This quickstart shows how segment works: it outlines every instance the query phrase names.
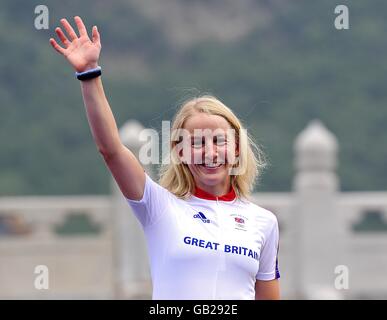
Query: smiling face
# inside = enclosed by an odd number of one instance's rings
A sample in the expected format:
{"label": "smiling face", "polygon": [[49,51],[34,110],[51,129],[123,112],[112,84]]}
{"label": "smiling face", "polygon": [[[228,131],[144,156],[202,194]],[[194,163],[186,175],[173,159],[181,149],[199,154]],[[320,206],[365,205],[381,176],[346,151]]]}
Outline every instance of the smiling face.
{"label": "smiling face", "polygon": [[212,115],[204,113],[197,113],[186,120],[184,127],[189,133],[189,137],[188,141],[189,145],[186,150],[191,152],[184,155],[183,161],[187,163],[189,169],[194,179],[196,186],[216,196],[226,194],[230,188],[230,182],[229,169],[234,161],[235,156],[238,154],[235,142],[235,132],[225,118],[217,115]]}
{"label": "smiling face", "polygon": [[[238,198],[249,197],[260,169],[264,167],[264,155],[250,138],[241,122],[231,109],[214,96],[208,95],[203,95],[198,97],[189,99],[182,104],[175,116],[171,127],[168,151],[165,155],[160,171],[160,185],[167,189],[178,197],[187,200],[195,191],[195,186],[215,196],[227,194],[232,186]],[[222,129],[227,132],[232,127],[234,141],[230,142],[228,135],[226,141],[214,134],[209,138],[203,133],[207,130],[214,133]],[[202,166],[202,163],[195,162],[196,159],[215,164],[214,168]],[[202,130],[202,135],[195,137],[195,129]]]}

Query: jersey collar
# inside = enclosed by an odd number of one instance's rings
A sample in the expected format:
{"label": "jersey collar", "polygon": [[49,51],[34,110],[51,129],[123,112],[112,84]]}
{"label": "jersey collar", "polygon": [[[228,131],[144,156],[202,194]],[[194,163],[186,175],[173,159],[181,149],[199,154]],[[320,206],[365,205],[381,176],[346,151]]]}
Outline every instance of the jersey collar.
{"label": "jersey collar", "polygon": [[228,201],[232,201],[236,198],[236,194],[233,187],[231,187],[231,190],[227,193],[223,195],[217,197],[203,190],[196,186],[195,189],[194,196],[196,196],[196,197],[208,200],[215,200]]}

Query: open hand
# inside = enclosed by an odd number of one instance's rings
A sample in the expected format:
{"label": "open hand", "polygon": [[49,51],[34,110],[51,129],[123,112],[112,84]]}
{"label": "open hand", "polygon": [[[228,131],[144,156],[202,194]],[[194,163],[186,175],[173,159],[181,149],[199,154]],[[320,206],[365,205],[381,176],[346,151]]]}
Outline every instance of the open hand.
{"label": "open hand", "polygon": [[98,61],[101,48],[100,36],[96,26],[93,26],[92,31],[92,40],[88,37],[87,31],[83,22],[79,16],[75,16],[74,19],[78,29],[80,36],[77,35],[72,27],[66,19],[60,19],[61,23],[69,38],[64,33],[60,27],[56,27],[55,31],[60,39],[64,47],[60,46],[54,38],[50,38],[50,43],[55,50],[64,56],[77,72],[81,72],[98,66]]}

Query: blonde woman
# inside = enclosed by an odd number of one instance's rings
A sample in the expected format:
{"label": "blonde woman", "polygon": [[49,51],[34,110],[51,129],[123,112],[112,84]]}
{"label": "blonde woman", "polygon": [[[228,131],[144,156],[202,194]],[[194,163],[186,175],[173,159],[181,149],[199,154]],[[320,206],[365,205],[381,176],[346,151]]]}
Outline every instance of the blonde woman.
{"label": "blonde woman", "polygon": [[255,146],[232,111],[214,96],[202,96],[186,101],[179,109],[172,124],[169,161],[165,161],[160,173],[160,182],[156,183],[145,172],[137,158],[121,143],[115,120],[104,93],[98,61],[101,48],[100,35],[95,25],[92,29],[92,40],[88,36],[86,29],[80,17],[74,17],[79,33],[79,37],[66,19],[60,21],[66,33],[59,27],[55,30],[63,46],[61,46],[51,37],[50,42],[54,49],[64,56],[73,67],[80,82],[89,124],[96,144],[108,167],[144,230],[148,247],[153,287],[153,299],[280,299],[279,285],[278,254],[279,236],[277,219],[272,213],[252,203],[249,196],[261,165],[260,154]]}

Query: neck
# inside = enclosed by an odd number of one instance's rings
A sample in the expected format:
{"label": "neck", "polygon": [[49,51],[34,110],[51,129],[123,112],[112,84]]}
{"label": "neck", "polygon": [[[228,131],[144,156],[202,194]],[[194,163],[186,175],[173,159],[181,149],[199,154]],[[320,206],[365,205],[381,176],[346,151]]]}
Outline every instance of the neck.
{"label": "neck", "polygon": [[230,188],[228,192],[227,193],[219,194],[216,195],[204,190],[197,186],[196,185],[194,196],[198,197],[199,198],[210,200],[217,200],[228,201],[232,201],[237,197],[233,188]]}
{"label": "neck", "polygon": [[231,189],[231,184],[228,178],[224,183],[215,185],[206,185],[201,183],[197,183],[196,186],[198,188],[205,192],[217,197],[227,194]]}

